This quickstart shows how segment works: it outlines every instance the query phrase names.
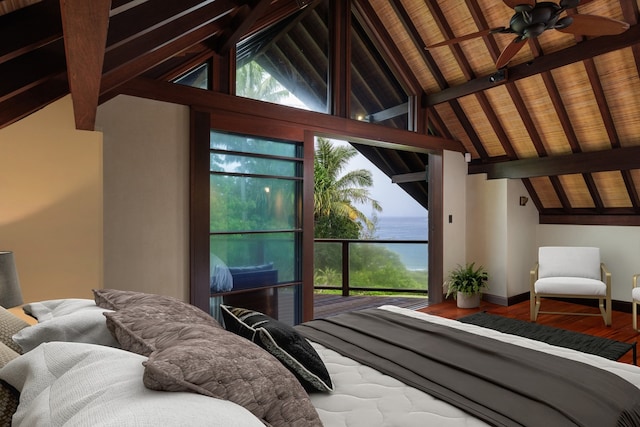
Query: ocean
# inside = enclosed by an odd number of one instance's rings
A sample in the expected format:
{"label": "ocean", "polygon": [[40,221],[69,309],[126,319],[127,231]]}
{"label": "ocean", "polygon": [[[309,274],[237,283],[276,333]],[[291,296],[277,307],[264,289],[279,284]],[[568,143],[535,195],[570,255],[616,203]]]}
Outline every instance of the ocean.
{"label": "ocean", "polygon": [[[376,239],[385,240],[428,240],[428,222],[426,217],[378,217],[376,232]],[[390,243],[383,245],[388,249],[398,254],[405,267],[410,270],[418,270],[422,271],[428,269],[428,245],[422,244],[394,244]]]}

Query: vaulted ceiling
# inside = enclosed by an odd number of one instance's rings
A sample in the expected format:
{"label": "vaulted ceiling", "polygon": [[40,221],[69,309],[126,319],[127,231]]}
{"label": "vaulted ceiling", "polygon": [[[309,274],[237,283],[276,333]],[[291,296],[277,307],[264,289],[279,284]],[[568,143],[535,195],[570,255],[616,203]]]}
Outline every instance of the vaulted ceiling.
{"label": "vaulted ceiling", "polygon": [[[352,0],[353,16],[366,32],[387,64],[413,97],[419,119],[409,127],[460,142],[471,156],[469,173],[486,173],[489,178],[521,178],[540,214],[541,222],[640,225],[640,51],[639,0],[582,0],[577,7],[569,7],[560,14],[576,18],[566,33],[552,28],[526,40],[514,42],[515,35],[503,32],[489,33],[490,29],[508,27],[516,8],[535,15],[532,0]],[[267,0],[185,0],[173,2],[155,0],[0,0],[0,128],[8,125],[72,92],[77,128],[93,130],[97,105],[119,94],[122,87],[139,77],[169,81],[202,62],[229,55],[238,41],[268,25],[317,6],[321,1]],[[426,156],[358,146],[389,175],[417,172],[427,164]],[[426,204],[426,188],[414,185],[405,187],[416,199]],[[345,20],[344,1],[329,14],[330,20]],[[499,71],[496,64],[505,49],[511,58]],[[345,44],[346,36],[331,39]]]}

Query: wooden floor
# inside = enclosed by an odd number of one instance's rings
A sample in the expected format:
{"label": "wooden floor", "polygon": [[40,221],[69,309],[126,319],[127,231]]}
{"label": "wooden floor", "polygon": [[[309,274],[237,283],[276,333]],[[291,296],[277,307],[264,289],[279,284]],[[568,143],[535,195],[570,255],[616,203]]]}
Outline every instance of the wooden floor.
{"label": "wooden floor", "polygon": [[[637,343],[639,336],[632,326],[632,314],[616,311],[612,312],[612,326],[606,327],[601,316],[554,315],[546,314],[539,314],[537,323],[573,331],[630,343]],[[421,309],[419,311],[448,318],[456,319],[480,311],[484,311],[506,317],[529,321],[529,301],[524,302],[507,307],[493,304],[482,301],[480,308],[472,309],[458,309],[454,300],[448,300],[443,303],[431,305]],[[572,311],[592,313],[598,313],[597,308],[589,307],[553,300],[542,300],[542,310],[549,311]],[[626,363],[633,363],[631,350],[618,361]]]}
{"label": "wooden floor", "polygon": [[[386,304],[395,305],[452,319],[457,319],[479,311],[484,311],[506,317],[529,321],[529,301],[524,302],[507,307],[493,304],[483,301],[478,309],[458,309],[454,300],[448,300],[442,303],[429,305],[427,298],[407,297],[371,297],[328,295],[316,294],[314,308],[315,318],[322,318],[343,312],[375,307]],[[630,343],[636,343],[640,335],[632,328],[632,317],[630,313],[616,311],[612,312],[612,326],[606,327],[601,316],[552,315],[540,313],[537,323]],[[542,309],[546,311],[574,311],[592,313],[598,313],[596,308],[584,306],[553,300],[543,300]],[[632,352],[628,352],[619,361],[632,364]]]}

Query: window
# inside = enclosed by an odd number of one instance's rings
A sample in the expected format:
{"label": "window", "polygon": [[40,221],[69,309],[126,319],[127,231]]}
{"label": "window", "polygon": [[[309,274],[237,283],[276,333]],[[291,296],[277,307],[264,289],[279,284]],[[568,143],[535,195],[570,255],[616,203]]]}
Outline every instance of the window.
{"label": "window", "polygon": [[210,132],[210,265],[212,298],[210,304],[214,316],[218,315],[217,308],[221,302],[228,304],[258,310],[291,325],[301,320],[301,234],[302,166],[303,156],[301,144],[251,137],[219,132]]}

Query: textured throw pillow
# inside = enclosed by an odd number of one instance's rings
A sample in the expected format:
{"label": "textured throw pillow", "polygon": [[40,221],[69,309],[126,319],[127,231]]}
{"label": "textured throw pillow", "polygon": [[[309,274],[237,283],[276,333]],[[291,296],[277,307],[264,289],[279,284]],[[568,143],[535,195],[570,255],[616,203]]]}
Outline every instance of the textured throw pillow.
{"label": "textured throw pillow", "polygon": [[226,330],[205,325],[183,325],[167,332],[156,340],[156,349],[145,363],[144,383],[149,389],[171,391],[190,391],[234,402],[244,407],[273,427],[298,426],[312,427],[322,425],[316,412],[302,386],[286,368],[267,352],[245,339]]}
{"label": "textured throw pillow", "polygon": [[307,340],[291,327],[264,314],[251,310],[225,305],[221,305],[225,328],[256,343],[273,355],[296,376],[307,391],[316,391],[327,392],[333,390],[331,378],[323,362],[317,353]]}
{"label": "textured throw pillow", "polygon": [[95,307],[94,305],[93,309],[83,310],[52,318],[44,322],[33,325],[22,329],[13,336],[13,340],[20,346],[22,352],[27,352],[32,350],[43,342],[47,342],[58,341],[88,343],[115,347],[119,347],[118,343],[107,328],[106,320],[103,314],[107,310]]}
{"label": "textured throw pillow", "polygon": [[121,348],[142,355],[147,356],[156,349],[155,344],[156,340],[168,331],[188,325],[195,325],[199,324],[214,328],[222,329],[219,323],[210,316],[201,316],[202,310],[196,309],[199,313],[193,310],[185,308],[186,304],[176,300],[161,300],[156,304],[149,302],[135,305],[115,311],[105,313],[107,328],[120,344]]}
{"label": "textured throw pillow", "polygon": [[118,426],[209,427],[214,426],[237,427],[264,427],[260,420],[244,408],[234,403],[191,393],[168,393],[151,390],[145,387],[141,380],[144,369],[142,363],[146,358],[120,349],[81,343],[52,342],[45,344],[13,361],[4,369],[0,369],[0,378],[10,383],[21,392],[21,399],[13,421],[13,427],[54,426],[76,427],[99,426]]}
{"label": "textured throw pillow", "polygon": [[[1,380],[0,381],[0,426],[11,426],[12,417],[17,408],[19,400],[19,393],[10,385]],[[0,343],[0,369],[9,362],[19,356],[19,354],[4,344]]]}
{"label": "textured throw pillow", "polygon": [[15,316],[3,307],[0,307],[0,342],[14,351],[18,353],[22,353],[22,349],[12,338],[16,333],[25,328],[30,326],[27,322]]}
{"label": "textured throw pillow", "polygon": [[172,297],[132,291],[127,291],[112,289],[103,289],[97,290],[93,290],[96,304],[101,307],[112,310],[119,310],[134,306],[143,305],[154,305],[170,307],[183,312],[184,316],[190,319],[199,319],[206,322],[213,322],[214,325],[219,325],[211,316],[202,310],[194,306]]}

